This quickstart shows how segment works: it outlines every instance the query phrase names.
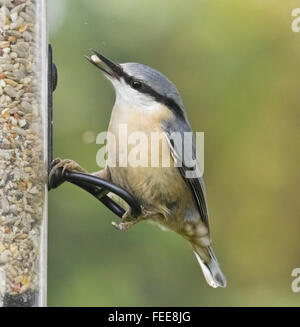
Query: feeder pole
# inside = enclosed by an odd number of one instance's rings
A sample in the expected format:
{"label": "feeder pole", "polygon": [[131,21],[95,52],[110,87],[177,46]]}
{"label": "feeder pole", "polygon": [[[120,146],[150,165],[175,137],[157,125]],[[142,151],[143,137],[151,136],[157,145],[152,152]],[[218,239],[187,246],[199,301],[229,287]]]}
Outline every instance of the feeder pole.
{"label": "feeder pole", "polygon": [[46,0],[0,0],[0,307],[21,307],[46,306],[47,266],[47,218],[48,206],[47,183],[48,157],[48,53]]}

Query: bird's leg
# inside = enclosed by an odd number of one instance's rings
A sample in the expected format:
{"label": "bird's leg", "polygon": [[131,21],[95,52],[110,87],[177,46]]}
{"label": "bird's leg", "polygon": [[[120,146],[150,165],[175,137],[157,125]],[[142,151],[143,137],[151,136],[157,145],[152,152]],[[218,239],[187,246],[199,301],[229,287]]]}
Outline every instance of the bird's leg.
{"label": "bird's leg", "polygon": [[122,222],[118,224],[119,223],[112,222],[112,225],[118,230],[122,231],[126,231],[131,228],[138,223],[143,220],[149,220],[154,219],[158,217],[159,213],[150,211],[146,209],[142,206],[142,213],[137,217],[136,218],[132,217],[132,212],[131,208],[128,208],[122,217]]}
{"label": "bird's leg", "polygon": [[[58,169],[62,169],[62,173],[59,175],[62,176],[65,170],[73,171],[88,174],[88,171],[81,167],[78,163],[73,160],[69,159],[65,159],[57,158],[56,159],[52,161],[49,175],[49,179],[51,182],[51,179]],[[110,174],[108,170],[109,169],[103,169],[101,170],[90,174],[103,179],[104,179],[108,181],[110,180]]]}
{"label": "bird's leg", "polygon": [[78,163],[73,160],[69,159],[65,159],[57,158],[52,162],[52,167],[49,176],[50,179],[54,173],[55,173],[57,169],[62,168],[62,173],[66,172],[64,171],[66,170],[84,173],[88,173],[85,169],[81,167]]}
{"label": "bird's leg", "polygon": [[56,163],[52,170],[57,170],[55,169],[62,168],[64,173],[65,169],[66,170],[78,172],[85,173],[89,173],[85,169],[81,167],[78,163],[71,159],[62,159],[58,158],[54,160]]}
{"label": "bird's leg", "polygon": [[[131,220],[123,221],[123,217],[121,223],[112,222],[112,224],[117,230],[122,231],[126,231],[133,227],[135,225],[139,222],[143,220],[145,218],[142,216],[140,216],[136,218],[131,218]],[[125,212],[124,216],[125,216],[127,212]]]}
{"label": "bird's leg", "polygon": [[118,230],[122,231],[126,231],[131,228],[138,223],[143,220],[147,219],[147,214],[145,215],[142,209],[142,214],[136,218],[132,217],[132,209],[129,207],[126,211],[122,217],[122,222],[120,223],[112,222],[112,225]]}
{"label": "bird's leg", "polygon": [[76,162],[74,160],[68,159],[64,159],[56,158],[56,159],[52,161],[50,169],[49,178],[48,176],[49,184],[49,189],[54,188],[56,188],[64,182],[63,175],[66,170],[78,172],[87,174],[88,172],[83,168]]}
{"label": "bird's leg", "polygon": [[134,225],[136,224],[135,220],[132,217],[132,211],[130,207],[129,207],[123,215],[122,218],[122,222],[120,223],[112,222],[112,224],[116,229],[121,231],[125,231],[129,229]]}

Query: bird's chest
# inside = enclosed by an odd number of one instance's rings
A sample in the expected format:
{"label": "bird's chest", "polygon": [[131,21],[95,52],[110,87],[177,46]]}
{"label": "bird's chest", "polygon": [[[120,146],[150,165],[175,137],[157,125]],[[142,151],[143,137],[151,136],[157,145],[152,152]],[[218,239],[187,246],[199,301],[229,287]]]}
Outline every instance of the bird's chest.
{"label": "bird's chest", "polygon": [[153,114],[138,112],[135,110],[122,110],[115,108],[112,114],[109,130],[111,134],[111,143],[109,139],[107,144],[108,160],[108,164],[113,182],[123,187],[132,193],[146,205],[158,208],[161,210],[173,210],[178,203],[184,189],[185,185],[179,173],[177,168],[173,167],[173,160],[165,137],[160,122],[170,114],[163,106],[160,111]]}
{"label": "bird's chest", "polygon": [[126,109],[114,108],[108,130],[109,136],[107,146],[110,166],[140,168],[158,167],[162,166],[162,159],[165,159],[165,166],[169,166],[166,160],[172,162],[168,145],[161,126],[162,120],[169,115],[169,110],[161,105],[161,112],[155,110],[153,114],[144,110],[139,110],[127,108]]}

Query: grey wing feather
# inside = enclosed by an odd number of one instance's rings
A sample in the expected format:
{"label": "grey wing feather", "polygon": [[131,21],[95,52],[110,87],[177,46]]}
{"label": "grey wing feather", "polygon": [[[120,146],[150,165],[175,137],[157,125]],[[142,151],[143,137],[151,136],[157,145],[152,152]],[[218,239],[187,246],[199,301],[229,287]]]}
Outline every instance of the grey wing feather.
{"label": "grey wing feather", "polygon": [[[183,141],[185,132],[192,132],[190,125],[187,120],[179,120],[175,119],[170,121],[165,121],[162,126],[169,146],[171,154],[174,160],[177,164],[180,173],[186,184],[192,192],[194,200],[197,206],[201,219],[206,225],[209,229],[208,211],[206,201],[205,186],[200,169],[198,162],[193,161],[195,166],[191,166],[187,161],[189,160],[183,155],[184,151],[184,145]],[[178,143],[173,140],[170,135],[175,132],[181,134],[181,138],[182,142],[180,145],[181,149],[178,148]],[[196,157],[196,150],[195,143],[193,137],[192,151],[192,155],[195,160]],[[189,174],[196,177],[187,177],[188,173]]]}

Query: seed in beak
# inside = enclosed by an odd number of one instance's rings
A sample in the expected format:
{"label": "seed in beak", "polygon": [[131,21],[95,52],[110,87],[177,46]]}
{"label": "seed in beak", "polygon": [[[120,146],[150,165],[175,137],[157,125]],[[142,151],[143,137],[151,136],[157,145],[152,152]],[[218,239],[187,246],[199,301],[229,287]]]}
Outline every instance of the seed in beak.
{"label": "seed in beak", "polygon": [[91,58],[92,61],[97,64],[97,63],[101,63],[102,62],[98,56],[94,55],[92,55]]}

